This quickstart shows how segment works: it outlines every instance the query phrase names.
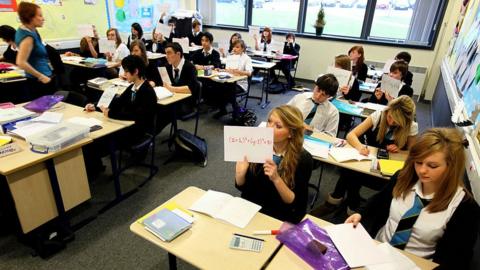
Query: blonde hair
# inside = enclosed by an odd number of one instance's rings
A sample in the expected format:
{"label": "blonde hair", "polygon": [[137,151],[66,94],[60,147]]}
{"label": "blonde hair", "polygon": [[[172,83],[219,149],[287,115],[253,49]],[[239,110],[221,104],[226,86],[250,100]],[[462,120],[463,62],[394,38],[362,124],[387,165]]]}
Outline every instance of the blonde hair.
{"label": "blonde hair", "polygon": [[[278,172],[280,176],[289,188],[293,189],[295,185],[295,178],[294,177],[300,156],[303,149],[303,136],[304,130],[302,113],[295,107],[288,105],[282,105],[271,110],[268,116],[269,119],[272,114],[276,114],[280,119],[285,127],[288,128],[290,136],[288,142],[285,153],[279,166],[278,167]],[[252,172],[259,171],[258,168],[262,165],[256,164],[251,164],[250,168]]]}
{"label": "blonde hair", "polygon": [[[418,138],[416,142],[411,148],[403,169],[399,173],[397,182],[393,190],[393,196],[397,198],[401,197],[405,198],[408,192],[415,184],[419,180],[415,170],[415,162],[423,160],[434,153],[443,152],[446,164],[446,171],[443,175],[443,179],[439,182],[439,186],[432,200],[428,205],[426,209],[432,213],[445,210],[454,196],[458,187],[463,187],[463,181],[462,179],[465,168],[464,142],[460,132],[453,128],[433,128],[426,131]],[[465,189],[466,195],[470,194]]]}
{"label": "blonde hair", "polygon": [[138,47],[140,50],[142,55],[140,56],[143,61],[144,61],[146,67],[147,65],[148,67],[149,63],[147,55],[146,47],[144,43],[141,40],[137,39],[135,40],[133,40],[130,45],[130,51],[132,52],[134,47]]}
{"label": "blonde hair", "polygon": [[342,69],[351,71],[351,61],[349,57],[350,56],[344,55],[339,55],[335,57],[335,65]]}
{"label": "blonde hair", "polygon": [[376,139],[378,143],[382,143],[389,127],[387,123],[387,114],[388,112],[398,126],[394,130],[394,140],[396,145],[401,149],[407,144],[408,136],[410,135],[410,131],[415,115],[415,105],[412,99],[407,96],[403,95],[390,101],[386,109],[382,112],[379,124],[379,128]]}

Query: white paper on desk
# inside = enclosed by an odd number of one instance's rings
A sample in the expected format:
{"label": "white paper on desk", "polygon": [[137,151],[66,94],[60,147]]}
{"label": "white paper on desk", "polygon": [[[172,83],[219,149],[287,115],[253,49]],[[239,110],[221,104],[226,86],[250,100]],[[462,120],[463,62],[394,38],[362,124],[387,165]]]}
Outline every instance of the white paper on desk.
{"label": "white paper on desk", "polygon": [[92,127],[96,125],[97,125],[101,126],[103,122],[102,121],[95,118],[79,117],[72,117],[65,121],[67,122],[82,125]]}
{"label": "white paper on desk", "polygon": [[114,54],[116,49],[116,45],[114,40],[100,39],[99,42],[99,47],[100,53],[109,53]]}
{"label": "white paper on desk", "polygon": [[33,135],[46,129],[54,126],[57,124],[50,123],[38,122],[26,121],[21,124],[23,125],[16,125],[17,128],[6,133],[9,134],[14,135],[25,139],[29,136]]}
{"label": "white paper on desk", "polygon": [[398,97],[399,92],[402,85],[402,82],[389,76],[388,74],[384,74],[382,77],[381,84],[381,89],[385,92],[389,94],[391,96],[395,98]]}
{"label": "white paper on desk", "polygon": [[334,75],[336,78],[339,84],[339,88],[343,86],[349,86],[349,87],[353,84],[352,73],[351,71],[346,70],[332,66],[328,66],[327,69],[326,73],[330,73]]}
{"label": "white paper on desk", "polygon": [[328,234],[346,262],[352,268],[375,264],[391,262],[389,257],[378,256],[381,252],[377,245],[360,223],[354,228],[352,223],[345,224],[341,224],[328,226],[324,227]]}
{"label": "white paper on desk", "polygon": [[101,108],[102,106],[108,108],[113,99],[116,95],[118,90],[117,89],[116,87],[107,87],[109,88],[105,89],[97,105],[98,108]]}
{"label": "white paper on desk", "polygon": [[158,67],[158,71],[161,77],[162,81],[165,84],[166,83],[170,85],[172,84],[166,68],[167,67]]}
{"label": "white paper on desk", "polygon": [[372,156],[374,155],[369,154],[369,156],[365,156],[360,154],[357,149],[350,147],[332,147],[330,150],[329,154],[338,162],[353,161],[370,160],[376,157]]}
{"label": "white paper on desk", "polygon": [[256,163],[265,163],[265,159],[272,159],[273,155],[273,129],[271,128],[248,127],[230,126],[224,126],[224,161],[243,161],[245,156],[249,162]]}
{"label": "white paper on desk", "polygon": [[157,23],[155,30],[155,33],[162,34],[163,36],[168,38],[170,36],[171,30],[169,26],[162,23]]}
{"label": "white paper on desk", "polygon": [[365,269],[372,270],[420,270],[420,268],[416,266],[416,264],[398,250],[390,245],[389,243],[383,243],[376,245],[382,253],[378,256],[384,257],[388,257],[390,261],[389,263],[384,263],[371,265],[367,265]]}
{"label": "white paper on desk", "polygon": [[126,87],[127,87],[132,83],[130,83],[127,81],[120,78],[117,78],[109,80],[109,82],[115,85]]}
{"label": "white paper on desk", "polygon": [[249,30],[248,35],[252,37],[252,39],[254,35],[257,35],[257,38],[260,38],[259,33],[260,35],[260,28],[259,26],[255,26],[249,25],[248,28]]}
{"label": "white paper on desk", "polygon": [[185,37],[186,38],[174,38],[173,37],[172,42],[176,42],[179,43],[182,48],[184,54],[188,54],[189,52],[189,39]]}
{"label": "white paper on desk", "polygon": [[390,67],[393,66],[391,65],[397,61],[393,59],[390,59],[386,61],[384,66],[383,69],[382,68],[384,74],[386,74],[390,73]]}
{"label": "white paper on desk", "polygon": [[156,86],[158,87],[154,87],[154,90],[156,94],[158,100],[166,99],[167,98],[173,96],[173,93],[169,91],[169,90],[164,87],[160,86]]}
{"label": "white paper on desk", "polygon": [[77,30],[80,37],[94,37],[93,25],[91,24],[80,24],[78,25],[77,26]]}
{"label": "white paper on desk", "polygon": [[83,58],[79,56],[63,56],[62,59],[64,61],[66,61],[79,62],[83,60]]}
{"label": "white paper on desk", "polygon": [[386,109],[387,107],[387,106],[380,104],[373,103],[367,102],[368,103],[358,102],[354,104],[360,108],[364,108],[377,111],[382,111]]}
{"label": "white paper on desk", "polygon": [[240,63],[240,55],[228,55],[226,59],[225,68],[228,69],[239,69]]}
{"label": "white paper on desk", "polygon": [[327,144],[314,141],[315,140],[304,139],[304,141],[303,146],[305,150],[309,152],[312,156],[321,158],[326,159],[328,158],[329,152],[330,147]]}
{"label": "white paper on desk", "polygon": [[30,121],[35,122],[56,123],[60,123],[63,117],[63,113],[53,112],[49,112],[47,111],[43,113],[40,116],[35,118]]}

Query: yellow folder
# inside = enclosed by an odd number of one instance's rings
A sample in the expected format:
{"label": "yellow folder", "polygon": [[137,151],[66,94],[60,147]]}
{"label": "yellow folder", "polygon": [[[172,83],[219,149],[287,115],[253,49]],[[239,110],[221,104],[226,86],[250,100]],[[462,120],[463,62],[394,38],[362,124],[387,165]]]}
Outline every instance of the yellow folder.
{"label": "yellow folder", "polygon": [[377,162],[379,162],[380,171],[382,175],[388,176],[392,176],[394,174],[399,170],[403,168],[405,162],[403,161],[393,160],[389,160],[381,159]]}

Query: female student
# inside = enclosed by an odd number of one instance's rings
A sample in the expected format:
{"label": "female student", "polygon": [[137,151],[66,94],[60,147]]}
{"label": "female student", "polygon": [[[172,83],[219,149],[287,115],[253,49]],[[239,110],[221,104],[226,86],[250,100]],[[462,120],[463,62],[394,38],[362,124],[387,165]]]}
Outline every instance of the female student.
{"label": "female student", "polygon": [[2,57],[0,57],[0,62],[7,62],[15,65],[17,53],[17,47],[15,43],[15,38],[16,30],[12,27],[8,25],[3,25],[1,26],[0,27],[0,37],[4,42],[8,44],[8,46],[4,53]]}
{"label": "female student", "polygon": [[[236,40],[233,44],[232,54],[227,56],[226,65],[226,71],[234,75],[246,76],[250,76],[253,70],[252,63],[250,57],[246,53],[246,46],[243,40]],[[217,85],[223,89],[217,92],[221,93],[219,103],[220,111],[213,117],[218,118],[227,114],[226,107],[227,103],[231,103],[233,108],[233,117],[235,118],[236,114],[238,111],[238,105],[236,99],[236,93],[237,85],[241,91],[247,91],[248,87],[248,80],[241,80],[233,84],[229,83],[220,83]]]}
{"label": "female student", "polygon": [[[146,79],[151,86],[154,87],[162,84],[161,78],[159,74],[157,63],[154,61],[149,61],[147,57],[146,47],[144,43],[138,40],[136,40],[131,42],[131,54],[138,56],[142,59],[146,67],[145,75]],[[119,74],[120,78],[126,79],[125,77],[123,68],[121,66]]]}
{"label": "female student", "polygon": [[32,98],[38,97],[47,94],[52,94],[55,90],[55,83],[53,79],[53,72],[50,63],[49,57],[46,49],[37,30],[38,27],[43,27],[44,19],[40,6],[27,2],[19,2],[17,12],[22,25],[17,30],[15,36],[15,42],[18,48],[16,63],[19,67],[26,71],[26,76],[31,90],[32,88]]}
{"label": "female student", "polygon": [[352,71],[354,75],[357,79],[361,81],[365,81],[367,76],[368,71],[368,67],[367,66],[364,62],[365,58],[364,54],[364,50],[362,46],[353,46],[348,52],[349,57],[352,62]]}
{"label": "female student", "polygon": [[200,30],[201,24],[196,18],[192,23],[192,32],[188,34],[189,42],[190,45],[193,46],[201,46],[202,44],[201,39],[203,35],[203,34]]}
{"label": "female student", "polygon": [[[389,152],[395,153],[401,150],[409,150],[414,143],[416,135],[418,134],[418,124],[414,122],[415,110],[415,105],[412,99],[407,96],[401,96],[396,99],[392,100],[384,111],[376,111],[366,118],[363,122],[348,133],[347,138],[348,143],[357,150],[361,155],[369,155],[370,152],[368,146],[372,146],[385,149]],[[311,213],[317,216],[322,216],[334,211],[340,204],[347,192],[347,206],[351,209],[357,209],[360,203],[360,197],[359,192],[362,185],[366,185],[375,189],[379,189],[383,183],[373,176],[368,176],[364,174],[343,168],[335,188],[334,192],[330,194],[324,204]]]}
{"label": "female student", "polygon": [[[341,85],[339,89],[341,93],[345,99],[355,101],[359,101],[360,97],[361,97],[361,93],[359,89],[359,83],[357,78],[351,78],[352,81],[351,86],[347,85]],[[348,55],[339,55],[335,57],[335,67],[350,71],[351,69],[351,61]]]}
{"label": "female student", "polygon": [[265,27],[262,32],[261,38],[259,41],[256,33],[253,37],[255,41],[255,50],[260,50],[266,52],[270,51],[270,45],[272,41],[272,31],[269,27]]}
{"label": "female student", "polygon": [[[276,69],[281,69],[287,81],[287,88],[290,88],[294,86],[294,82],[290,72],[291,68],[296,64],[297,59],[281,59],[277,64]],[[283,53],[294,56],[298,56],[300,51],[300,45],[295,42],[295,37],[294,33],[289,32],[286,36],[286,40],[284,44]],[[274,82],[279,79],[275,76],[275,72],[273,72],[274,78]]]}
{"label": "female student", "polygon": [[130,48],[131,42],[138,39],[139,40],[140,40],[144,43],[146,43],[146,41],[143,37],[143,30],[140,24],[135,22],[131,26],[131,34],[132,35],[128,36],[127,45],[127,47]]}
{"label": "female student", "polygon": [[105,55],[108,61],[111,61],[117,63],[114,67],[107,69],[107,77],[112,78],[118,77],[119,72],[118,71],[117,67],[121,67],[121,62],[124,58],[130,54],[130,51],[125,44],[123,44],[119,33],[117,29],[115,28],[111,28],[106,32],[107,36],[107,39],[115,41],[116,50],[113,54],[109,52],[108,51]]}
{"label": "female student", "polygon": [[424,258],[431,259],[440,265],[438,269],[467,269],[471,260],[480,222],[480,209],[478,205],[463,185],[463,177],[465,169],[465,160],[464,145],[461,135],[456,129],[434,128],[428,130],[422,134],[411,148],[403,169],[395,174],[388,182],[384,189],[369,199],[365,208],[347,218],[346,223],[357,224],[361,221],[372,236],[379,241],[387,242],[394,246]]}
{"label": "female student", "polygon": [[227,57],[228,54],[232,53],[233,47],[233,43],[238,40],[241,40],[242,38],[240,33],[235,33],[231,35],[229,43],[229,47],[228,52],[225,52],[223,48],[219,48],[219,51],[221,55],[221,57]]}
{"label": "female student", "polygon": [[274,155],[271,159],[267,159],[264,164],[253,163],[249,163],[247,159],[236,163],[235,184],[240,191],[243,198],[262,206],[260,212],[283,221],[298,223],[306,213],[307,200],[308,196],[308,182],[311,175],[312,165],[313,161],[311,155],[303,149],[303,129],[302,113],[296,108],[285,104],[275,108],[269,113],[267,126],[273,128],[274,137],[273,142]]}
{"label": "female student", "polygon": [[93,32],[93,37],[86,36],[81,39],[80,41],[79,54],[74,53],[69,51],[64,54],[67,56],[80,56],[90,58],[101,58],[105,55],[98,53],[100,52],[99,47],[99,40],[98,33],[95,26],[93,25],[92,24]]}
{"label": "female student", "polygon": [[[404,61],[396,61],[391,65],[390,70],[389,76],[394,79],[401,80],[405,77],[408,71],[408,64]],[[381,82],[375,90],[373,94],[368,101],[373,103],[377,103],[385,105],[393,98],[381,88]],[[413,94],[413,89],[408,85],[403,83],[397,96],[406,95],[412,98]]]}

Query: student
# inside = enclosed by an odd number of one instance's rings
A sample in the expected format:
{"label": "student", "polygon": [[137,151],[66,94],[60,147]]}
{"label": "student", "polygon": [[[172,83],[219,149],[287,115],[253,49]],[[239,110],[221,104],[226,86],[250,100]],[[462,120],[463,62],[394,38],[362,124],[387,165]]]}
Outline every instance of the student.
{"label": "student", "polygon": [[247,159],[236,163],[235,180],[235,186],[242,192],[241,197],[261,206],[260,212],[283,221],[287,221],[297,223],[303,218],[306,212],[308,193],[308,184],[311,173],[313,161],[311,155],[303,149],[303,124],[301,112],[293,106],[283,105],[273,109],[269,114],[267,126],[273,128],[274,135],[273,146],[274,155],[271,159],[267,159],[264,164],[253,163],[249,163]]}
{"label": "student", "polygon": [[131,34],[132,35],[128,36],[127,45],[127,47],[130,48],[131,42],[138,39],[139,40],[141,40],[145,45],[146,41],[143,37],[143,30],[140,24],[135,22],[131,26]]}
{"label": "student", "polygon": [[[220,111],[215,114],[213,118],[219,118],[222,116],[227,114],[226,107],[228,103],[232,103],[233,113],[233,118],[235,118],[238,111],[238,104],[236,100],[237,86],[240,88],[240,91],[247,91],[248,87],[248,80],[242,80],[235,83],[218,83],[214,85],[216,92],[215,96],[220,99],[218,101]],[[236,40],[233,44],[232,54],[227,56],[225,70],[234,75],[246,76],[250,77],[253,71],[252,63],[250,57],[246,53],[246,46],[243,40]]]}
{"label": "student", "polygon": [[[155,92],[145,79],[145,72],[146,68],[144,62],[139,56],[129,55],[122,60],[122,66],[125,71],[125,76],[128,82],[132,83],[122,94],[121,96],[113,100],[109,108],[103,107],[100,108],[105,117],[120,120],[134,120],[135,124],[121,135],[121,140],[126,143],[131,142],[136,142],[143,137],[144,133],[152,133],[153,122],[157,100]],[[94,111],[96,107],[92,104],[87,104],[84,108],[88,111]]]}
{"label": "student", "polygon": [[93,25],[92,24],[93,32],[93,37],[86,36],[81,39],[80,42],[79,54],[78,54],[68,51],[64,54],[67,56],[79,56],[89,58],[100,58],[104,57],[104,55],[99,53],[100,52],[99,47],[99,38],[98,33],[95,26]]}
{"label": "student", "polygon": [[[418,124],[414,122],[415,112],[415,105],[412,99],[407,96],[401,96],[392,100],[384,111],[376,111],[366,118],[363,122],[348,133],[347,138],[348,143],[357,150],[361,155],[369,155],[370,152],[368,146],[372,146],[385,149],[389,152],[395,153],[401,150],[407,150],[411,148],[418,133]],[[350,210],[358,208],[360,201],[359,191],[362,185],[366,185],[378,189],[382,187],[383,182],[374,176],[370,176],[344,168],[336,185],[333,193],[329,194],[325,203],[317,209],[313,210],[312,214],[316,216],[323,216],[332,212],[338,207],[347,192],[347,205]]]}
{"label": "student", "polygon": [[365,207],[358,212],[347,218],[346,223],[358,224],[361,220],[368,232],[379,241],[385,242],[423,258],[430,259],[439,264],[438,269],[468,269],[471,261],[480,223],[480,209],[470,193],[464,186],[463,182],[465,166],[464,142],[460,134],[456,129],[438,128],[432,128],[423,133],[412,147],[402,170],[396,173],[388,182],[384,189],[369,199]]}
{"label": "student", "polygon": [[198,46],[202,46],[202,38],[203,34],[200,30],[201,24],[197,19],[195,19],[192,24],[192,31],[188,36],[190,45],[193,46],[197,45]]}
{"label": "student", "polygon": [[[406,76],[408,69],[408,64],[403,61],[396,61],[391,65],[390,70],[389,76],[393,78],[398,80],[402,80]],[[368,101],[372,103],[376,103],[386,105],[389,101],[393,99],[390,95],[381,89],[381,82],[375,90]],[[402,84],[401,88],[397,96],[406,95],[412,98],[413,94],[413,89],[406,84]]]}
{"label": "student", "polygon": [[329,98],[336,95],[338,87],[338,82],[333,74],[325,74],[316,80],[313,93],[309,92],[298,94],[291,99],[287,104],[298,108],[302,113],[302,118],[304,122],[304,127],[306,131],[324,132],[331,136],[336,137],[339,123],[339,113],[336,107],[328,101]]}
{"label": "student", "polygon": [[191,60],[197,70],[202,70],[206,68],[219,68],[221,64],[219,52],[213,49],[212,44],[213,40],[213,36],[210,32],[205,32],[201,38],[202,49],[194,51],[191,57]]}
{"label": "student", "polygon": [[146,47],[144,43],[139,40],[136,40],[131,42],[131,54],[134,55],[138,56],[143,60],[146,67],[145,77],[149,84],[153,87],[157,86],[162,85],[162,81],[158,70],[158,66],[156,61],[149,61],[147,57]]}
{"label": "student", "polygon": [[[161,53],[165,54],[165,48],[167,44],[172,42],[174,37],[175,38],[180,38],[180,36],[176,31],[176,19],[171,17],[168,21],[168,25],[170,28],[170,33],[168,37],[163,36],[161,33],[155,33],[155,28],[153,31],[153,36],[151,50],[153,52]],[[163,18],[165,17],[165,13],[162,13],[162,15],[158,23],[159,23],[163,24],[164,22]],[[149,46],[146,47],[149,48]]]}
{"label": "student", "polygon": [[221,55],[221,57],[227,57],[228,54],[232,53],[233,47],[233,43],[237,40],[241,40],[242,38],[240,33],[235,33],[231,35],[229,43],[229,47],[228,52],[225,52],[223,48],[219,48],[219,51]]}
{"label": "student", "polygon": [[15,38],[16,30],[12,27],[8,25],[3,25],[1,26],[0,27],[0,37],[4,42],[8,44],[8,46],[4,53],[2,57],[0,57],[0,62],[7,62],[15,65],[17,53],[17,47],[15,43]]}
{"label": "student", "polygon": [[264,52],[268,52],[271,51],[270,46],[270,45],[272,41],[272,31],[269,27],[265,27],[262,32],[261,38],[259,41],[256,33],[253,37],[255,41],[255,50],[260,50]]}
{"label": "student", "polygon": [[[288,59],[281,59],[277,64],[275,68],[276,69],[281,69],[287,81],[287,88],[289,88],[293,87],[295,83],[294,82],[290,72],[291,68],[296,64],[297,59],[292,60]],[[294,33],[289,32],[286,36],[286,40],[284,44],[283,53],[284,54],[286,54],[294,56],[298,56],[300,51],[300,45],[295,42],[295,37]],[[279,79],[275,76],[274,75],[275,81]]]}
{"label": "student", "polygon": [[15,42],[18,49],[16,64],[26,72],[27,82],[31,90],[31,98],[35,98],[47,94],[52,94],[55,90],[55,82],[53,79],[53,71],[50,65],[49,57],[46,49],[37,30],[38,27],[42,27],[44,23],[44,18],[40,6],[27,2],[21,2],[18,4],[17,13],[22,24],[17,30],[15,36]]}
{"label": "student", "polygon": [[[353,82],[351,86],[345,85],[340,85],[339,89],[341,93],[346,100],[359,101],[361,96],[361,93],[359,89],[359,83],[357,78],[351,78]],[[339,55],[335,57],[335,67],[350,71],[351,69],[351,61],[348,55]]]}
{"label": "student", "polygon": [[357,79],[361,81],[365,81],[367,77],[368,69],[367,65],[364,62],[365,58],[364,54],[364,50],[362,46],[353,46],[348,52],[348,54],[352,62],[352,71],[354,75]]}
{"label": "student", "polygon": [[105,55],[107,60],[117,63],[113,67],[106,69],[106,78],[114,78],[119,76],[118,66],[119,67],[121,66],[121,62],[124,58],[130,54],[130,51],[125,44],[123,44],[119,33],[116,28],[110,28],[106,33],[107,39],[115,41],[116,50],[113,54],[108,51]]}
{"label": "student", "polygon": [[[411,57],[410,53],[406,52],[407,51],[402,51],[395,56],[395,60],[397,61],[402,60],[406,62],[409,66],[410,60],[411,62]],[[407,72],[402,81],[407,85],[411,87],[412,85],[413,79],[413,75],[411,72],[407,70]]]}

